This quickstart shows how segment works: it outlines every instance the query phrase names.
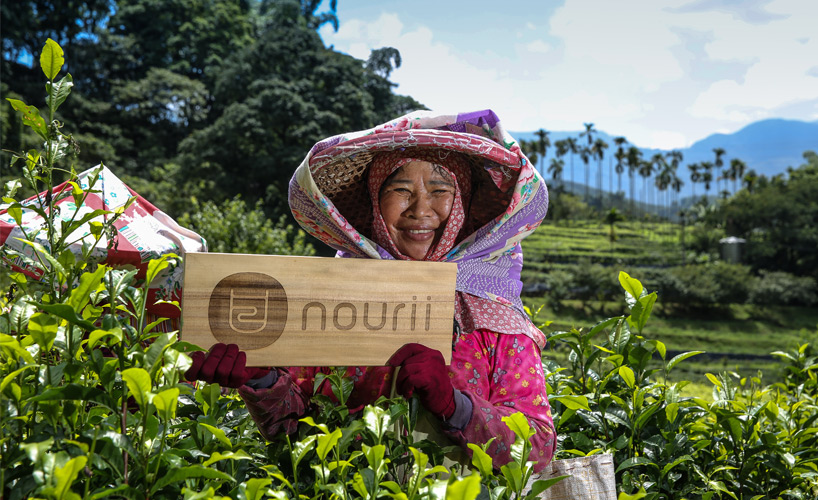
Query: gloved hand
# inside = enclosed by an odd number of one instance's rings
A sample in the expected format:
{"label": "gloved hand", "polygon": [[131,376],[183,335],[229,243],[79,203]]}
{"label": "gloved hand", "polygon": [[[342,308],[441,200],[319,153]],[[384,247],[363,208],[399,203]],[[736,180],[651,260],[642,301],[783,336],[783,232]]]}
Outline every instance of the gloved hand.
{"label": "gloved hand", "polygon": [[397,377],[396,386],[399,393],[407,398],[417,393],[421,402],[426,409],[445,420],[449,419],[455,411],[456,407],[454,396],[454,388],[449,377],[449,372],[442,355],[439,351],[415,343],[411,343],[403,346],[391,357],[387,364],[394,367],[400,366]]}
{"label": "gloved hand", "polygon": [[263,377],[270,372],[269,368],[246,367],[246,354],[238,348],[237,344],[226,344],[219,343],[212,346],[207,354],[199,350],[190,354],[193,362],[189,370],[185,372],[185,378],[189,381],[201,380],[208,383],[216,383],[224,387],[237,388],[246,384],[249,380]]}

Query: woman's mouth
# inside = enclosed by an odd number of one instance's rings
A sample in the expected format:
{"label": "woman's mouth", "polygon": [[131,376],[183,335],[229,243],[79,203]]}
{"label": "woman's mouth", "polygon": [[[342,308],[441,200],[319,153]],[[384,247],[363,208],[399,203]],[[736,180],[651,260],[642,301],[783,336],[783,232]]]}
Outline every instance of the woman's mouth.
{"label": "woman's mouth", "polygon": [[424,241],[434,237],[435,235],[435,230],[431,229],[407,229],[403,231],[409,239],[417,241]]}

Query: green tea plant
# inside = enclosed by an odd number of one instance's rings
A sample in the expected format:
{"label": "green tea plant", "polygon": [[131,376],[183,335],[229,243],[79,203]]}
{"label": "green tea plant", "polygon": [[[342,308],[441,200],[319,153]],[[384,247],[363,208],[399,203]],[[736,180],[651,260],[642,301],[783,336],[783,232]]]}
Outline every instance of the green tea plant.
{"label": "green tea plant", "polygon": [[707,499],[816,498],[816,440],[818,411],[815,405],[816,357],[807,343],[790,352],[772,353],[788,362],[786,381],[770,386],[761,386],[762,375],[734,383],[735,374],[706,375],[713,386],[713,402],[681,395],[687,382],[668,383],[668,374],[680,363],[701,351],[684,352],[667,361],[664,343],[646,338],[643,333],[657,296],[646,291],[640,282],[621,272],[618,279],[625,292],[628,314],[604,320],[587,330],[577,329],[549,334],[550,345],[569,350],[569,366],[562,368],[548,362],[549,392],[559,439],[558,458],[608,452],[614,455],[618,482],[624,499],[636,495],[648,499],[698,498]]}

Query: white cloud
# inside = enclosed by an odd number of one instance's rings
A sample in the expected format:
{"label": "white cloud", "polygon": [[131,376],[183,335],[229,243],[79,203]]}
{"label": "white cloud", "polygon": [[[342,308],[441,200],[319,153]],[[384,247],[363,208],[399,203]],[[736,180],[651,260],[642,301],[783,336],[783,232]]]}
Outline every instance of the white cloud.
{"label": "white cloud", "polygon": [[[818,17],[818,2],[775,0],[764,7],[771,15],[762,22],[748,23],[727,10],[683,11],[686,0],[637,0],[622,2],[583,0],[567,0],[547,21],[527,22],[519,27],[509,27],[507,39],[489,39],[477,29],[459,38],[457,44],[444,43],[434,30],[446,30],[452,21],[435,25],[433,21],[407,28],[397,13],[383,13],[374,21],[345,20],[338,33],[322,32],[326,41],[356,57],[366,59],[371,49],[389,45],[400,50],[404,64],[391,75],[400,93],[410,95],[433,109],[468,110],[486,107],[494,109],[510,130],[579,130],[584,122],[593,121],[598,129],[628,137],[631,142],[645,146],[668,148],[685,146],[719,128],[733,130],[782,109],[799,110],[798,102],[818,99],[818,84],[814,69],[818,64],[818,42],[814,22]],[[700,34],[701,46],[695,51],[685,45],[692,34]],[[815,110],[796,115],[785,118],[812,119]],[[707,70],[729,66],[730,72]],[[498,25],[503,19],[494,15],[490,20]],[[680,49],[686,56],[680,61]]]}

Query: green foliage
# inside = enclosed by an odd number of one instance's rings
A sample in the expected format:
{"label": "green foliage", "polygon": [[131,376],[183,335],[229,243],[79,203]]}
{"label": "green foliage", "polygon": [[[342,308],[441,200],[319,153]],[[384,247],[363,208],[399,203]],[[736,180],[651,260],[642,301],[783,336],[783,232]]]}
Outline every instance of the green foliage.
{"label": "green foliage", "polygon": [[768,271],[762,270],[759,277],[755,279],[750,291],[748,301],[758,305],[803,305],[807,306],[818,303],[818,287],[814,278],[807,276],[801,277],[779,271]]}
{"label": "green foliage", "polygon": [[208,244],[208,250],[214,252],[256,254],[297,255],[314,255],[315,251],[311,243],[306,243],[306,236],[303,231],[295,229],[292,225],[286,225],[283,215],[275,228],[263,211],[259,200],[254,209],[248,210],[246,203],[238,196],[219,205],[211,201],[194,205],[192,214],[186,214],[179,218],[180,225],[189,227],[204,237]]}
{"label": "green foliage", "polygon": [[719,304],[742,303],[747,300],[749,291],[754,282],[748,266],[737,264],[731,264],[721,261],[717,261],[699,265],[680,266],[661,270],[657,270],[647,273],[648,279],[662,295],[664,300],[678,304],[688,304],[706,307]]}
{"label": "green foliage", "polygon": [[804,155],[805,163],[797,169],[788,169],[788,178],[777,177],[768,182],[757,184],[752,191],[744,189],[723,203],[713,218],[708,220],[712,226],[724,221],[728,233],[748,240],[743,249],[745,261],[757,270],[783,271],[799,276],[811,276],[818,279],[818,255],[815,251],[818,246],[818,235],[814,229],[818,211],[814,200],[818,199],[818,154],[809,150]]}
{"label": "green foliage", "polygon": [[628,314],[607,319],[587,330],[573,330],[549,334],[550,345],[570,351],[568,367],[551,366],[547,380],[559,440],[558,455],[564,457],[613,452],[622,498],[709,498],[812,498],[818,491],[815,471],[818,459],[812,451],[817,443],[813,426],[818,414],[816,403],[816,356],[808,343],[791,352],[774,353],[787,362],[789,375],[783,383],[762,387],[761,377],[743,378],[728,374],[706,376],[713,385],[713,402],[681,395],[686,382],[668,383],[668,373],[700,351],[685,352],[668,359],[666,345],[642,335],[657,295],[646,291],[638,281],[620,272],[620,282],[625,290]]}
{"label": "green foliage", "polygon": [[[267,214],[275,220],[286,211],[286,182],[311,146],[320,139],[346,131],[364,129],[423,106],[410,97],[395,95],[395,85],[387,79],[393,67],[400,66],[400,54],[393,48],[375,49],[367,62],[326,48],[316,30],[327,22],[337,28],[336,2],[277,0],[250,2],[243,0],[100,0],[80,3],[53,2],[46,8],[36,1],[5,2],[2,6],[3,56],[2,96],[32,103],[40,93],[40,69],[33,70],[20,61],[38,60],[39,46],[47,33],[64,46],[71,56],[71,72],[79,76],[75,83],[76,105],[61,111],[59,121],[70,125],[84,145],[78,159],[88,166],[105,161],[125,180],[174,218],[190,212],[190,197],[221,203],[241,194],[250,206],[262,199]],[[22,130],[20,119],[8,120],[8,104],[2,112],[2,144],[23,150],[37,145],[35,129]]]}

